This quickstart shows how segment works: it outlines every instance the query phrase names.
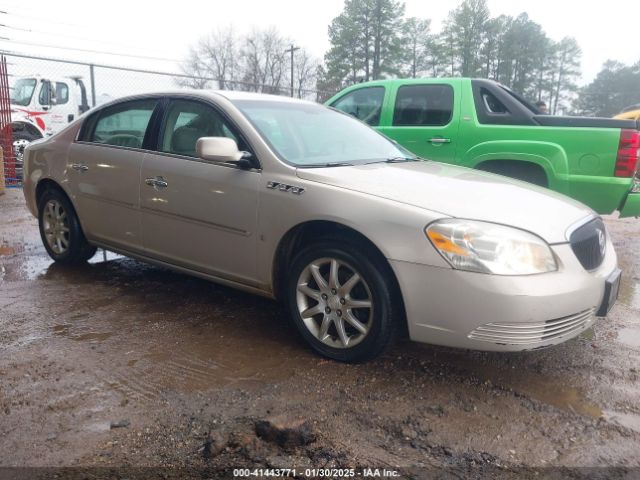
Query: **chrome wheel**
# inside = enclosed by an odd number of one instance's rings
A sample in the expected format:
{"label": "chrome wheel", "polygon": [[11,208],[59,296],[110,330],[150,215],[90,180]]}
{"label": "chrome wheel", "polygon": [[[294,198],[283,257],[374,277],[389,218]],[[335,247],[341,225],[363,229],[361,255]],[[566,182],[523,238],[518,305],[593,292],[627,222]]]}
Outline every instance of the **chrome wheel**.
{"label": "chrome wheel", "polygon": [[298,279],[296,296],[297,308],[304,324],[312,335],[326,345],[335,348],[350,348],[361,342],[368,334],[372,325],[374,304],[370,288],[358,271],[345,262],[334,258],[321,258],[310,263],[301,273]]}
{"label": "chrome wheel", "polygon": [[48,245],[55,254],[63,254],[68,250],[70,241],[70,232],[67,213],[61,203],[52,199],[47,202],[44,208],[42,217],[44,234]]}
{"label": "chrome wheel", "polygon": [[18,139],[13,142],[13,147],[15,158],[17,163],[23,163],[24,152],[25,148],[32,142],[26,139]]}

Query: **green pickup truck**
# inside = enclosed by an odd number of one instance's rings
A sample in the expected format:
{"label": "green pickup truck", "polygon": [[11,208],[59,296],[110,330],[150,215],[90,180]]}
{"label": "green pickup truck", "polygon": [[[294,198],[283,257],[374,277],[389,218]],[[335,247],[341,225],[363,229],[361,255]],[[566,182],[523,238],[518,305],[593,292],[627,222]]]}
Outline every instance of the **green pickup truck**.
{"label": "green pickup truck", "polygon": [[513,91],[493,81],[481,79],[455,78],[435,79],[384,80],[358,84],[343,90],[328,101],[328,105],[355,116],[373,126],[420,157],[497,173],[544,186],[572,197],[588,205],[599,213],[606,214],[619,210],[621,217],[640,216],[640,178],[636,175],[640,145],[640,121],[629,120],[544,115]]}

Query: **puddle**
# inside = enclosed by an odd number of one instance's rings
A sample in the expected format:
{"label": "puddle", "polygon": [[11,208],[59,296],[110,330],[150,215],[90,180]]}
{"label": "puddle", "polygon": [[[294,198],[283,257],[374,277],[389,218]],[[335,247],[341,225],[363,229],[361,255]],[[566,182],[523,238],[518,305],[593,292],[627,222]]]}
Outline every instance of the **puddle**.
{"label": "puddle", "polygon": [[7,281],[12,281],[35,280],[40,276],[45,274],[53,262],[50,257],[43,255],[30,255],[28,256],[21,256],[17,258],[13,258],[3,264],[0,275],[0,279]]}
{"label": "puddle", "polygon": [[511,375],[505,375],[499,372],[489,377],[491,381],[499,385],[505,385],[512,389],[544,403],[566,410],[594,418],[598,418],[602,416],[602,410],[596,405],[589,403],[584,397],[578,389],[560,384],[556,383],[562,381],[558,379],[545,378],[533,375],[529,371],[526,377]]}
{"label": "puddle", "polygon": [[95,264],[126,258],[119,254],[109,251],[99,250],[92,258],[87,261],[91,264]]}
{"label": "puddle", "polygon": [[12,255],[16,253],[16,248],[8,245],[7,244],[3,244],[1,245],[0,246],[0,256],[7,256]]}
{"label": "puddle", "polygon": [[71,324],[59,324],[52,327],[55,336],[63,336],[78,341],[85,341],[91,343],[101,342],[111,337],[114,333],[110,332],[73,332]]}
{"label": "puddle", "polygon": [[606,420],[612,423],[614,423],[622,427],[630,429],[640,433],[640,416],[639,414],[605,410],[603,413]]}
{"label": "puddle", "polygon": [[627,280],[623,278],[622,282],[618,301],[623,304],[627,306],[632,308],[636,308],[640,309],[640,284],[632,279]]}
{"label": "puddle", "polygon": [[625,345],[630,346],[636,348],[640,348],[640,329],[634,328],[623,328],[618,331],[618,335],[617,340]]}
{"label": "puddle", "polygon": [[455,365],[470,374],[475,376],[483,382],[489,381],[494,385],[514,391],[543,403],[571,412],[594,418],[602,417],[602,408],[588,401],[580,389],[568,386],[562,378],[556,378],[542,375],[529,371],[524,372],[516,368],[506,368],[483,364],[473,359],[460,354],[448,353],[441,354],[440,360],[450,365]]}
{"label": "puddle", "polygon": [[[0,280],[9,281],[15,281],[34,280],[42,278],[59,278],[59,275],[74,275],[82,270],[82,266],[67,268],[57,264],[45,253],[34,255],[22,255],[15,257],[9,257],[15,253],[19,253],[23,251],[20,246],[12,247],[5,245],[0,245],[0,256],[7,256],[7,258],[0,267]],[[101,249],[87,262],[92,265],[97,265],[105,262],[109,262],[123,258],[121,255],[110,252],[103,253]]]}

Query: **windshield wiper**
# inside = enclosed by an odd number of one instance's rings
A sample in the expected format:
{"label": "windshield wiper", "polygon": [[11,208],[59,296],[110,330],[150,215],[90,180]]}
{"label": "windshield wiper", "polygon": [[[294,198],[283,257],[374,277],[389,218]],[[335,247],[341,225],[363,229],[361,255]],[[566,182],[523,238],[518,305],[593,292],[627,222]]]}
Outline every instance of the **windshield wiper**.
{"label": "windshield wiper", "polygon": [[349,166],[353,166],[354,164],[346,162],[330,162],[328,163],[322,164],[300,165],[299,168],[321,168],[336,167]]}
{"label": "windshield wiper", "polygon": [[385,160],[386,163],[400,163],[414,161],[419,161],[419,157],[406,157],[398,156],[396,157],[392,157]]}

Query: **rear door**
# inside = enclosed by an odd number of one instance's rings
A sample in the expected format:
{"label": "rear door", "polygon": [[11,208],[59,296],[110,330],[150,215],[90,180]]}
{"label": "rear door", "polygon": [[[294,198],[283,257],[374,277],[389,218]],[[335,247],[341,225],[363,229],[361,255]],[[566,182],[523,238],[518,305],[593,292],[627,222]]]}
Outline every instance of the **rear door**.
{"label": "rear door", "polygon": [[210,136],[224,136],[234,139],[242,150],[251,150],[239,132],[217,107],[203,101],[188,99],[173,99],[166,108],[163,120],[160,125],[157,152],[145,155],[140,181],[141,193],[142,229],[146,255],[183,267],[243,283],[252,283],[256,276],[256,240],[259,169],[245,170],[229,164],[203,160],[196,156],[196,142],[198,138]]}
{"label": "rear door", "polygon": [[75,199],[75,205],[87,237],[94,241],[134,252],[140,252],[142,248],[139,202],[140,171],[148,137],[150,121],[159,101],[156,97],[123,102],[100,110],[87,119],[76,142],[71,145],[68,156],[67,175],[69,188]]}
{"label": "rear door", "polygon": [[422,84],[413,82],[406,84],[399,84],[395,91],[390,92],[391,96],[390,100],[393,110],[393,114],[389,124],[383,124],[379,130],[412,152],[424,158],[438,161],[455,162],[456,140],[459,123],[459,86],[458,82],[448,83],[428,83]]}

